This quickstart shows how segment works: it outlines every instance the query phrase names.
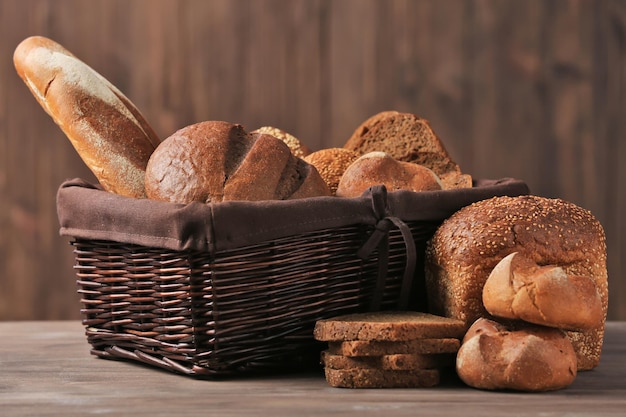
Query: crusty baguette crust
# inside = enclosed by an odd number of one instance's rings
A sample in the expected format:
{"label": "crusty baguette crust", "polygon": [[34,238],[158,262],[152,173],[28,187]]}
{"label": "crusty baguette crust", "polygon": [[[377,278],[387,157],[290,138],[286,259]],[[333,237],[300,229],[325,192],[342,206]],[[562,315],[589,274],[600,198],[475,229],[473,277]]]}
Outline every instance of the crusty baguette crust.
{"label": "crusty baguette crust", "polygon": [[59,44],[45,37],[33,36],[22,41],[15,50],[13,59],[16,70],[39,103],[66,135],[80,156],[96,177],[105,190],[126,196],[140,198],[145,197],[144,182],[145,168],[150,156],[159,143],[159,138],[138,110],[128,98],[103,77]]}

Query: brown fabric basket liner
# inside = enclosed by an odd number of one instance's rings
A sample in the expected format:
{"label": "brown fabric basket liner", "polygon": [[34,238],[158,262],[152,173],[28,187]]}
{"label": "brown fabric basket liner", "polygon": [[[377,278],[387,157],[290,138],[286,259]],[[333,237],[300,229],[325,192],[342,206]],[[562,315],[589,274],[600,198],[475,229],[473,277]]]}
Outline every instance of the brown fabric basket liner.
{"label": "brown fabric basket liner", "polygon": [[132,360],[187,375],[206,377],[282,371],[318,365],[320,346],[313,340],[312,331],[316,320],[359,311],[401,309],[426,310],[423,270],[424,246],[441,222],[463,206],[494,196],[529,194],[528,186],[523,181],[509,178],[476,181],[473,188],[419,193],[401,191],[389,193],[382,186],[369,189],[359,198],[324,197],[285,201],[194,203],[185,205],[122,197],[76,178],[61,185],[56,198],[61,235],[72,237],[76,259],[75,269],[86,334],[94,355],[106,358]]}

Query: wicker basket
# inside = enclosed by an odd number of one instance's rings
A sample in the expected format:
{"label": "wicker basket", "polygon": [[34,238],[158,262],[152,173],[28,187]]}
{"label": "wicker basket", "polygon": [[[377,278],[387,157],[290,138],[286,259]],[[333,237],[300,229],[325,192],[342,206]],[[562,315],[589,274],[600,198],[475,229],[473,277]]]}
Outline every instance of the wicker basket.
{"label": "wicker basket", "polygon": [[86,334],[94,355],[112,359],[129,359],[188,375],[210,377],[266,371],[285,371],[317,364],[320,347],[313,339],[312,330],[317,320],[343,314],[368,310],[425,309],[423,262],[424,246],[443,219],[467,204],[497,195],[528,194],[527,186],[519,180],[479,181],[473,189],[422,193],[398,192],[387,195],[383,187],[374,187],[360,198],[344,199],[325,197],[291,201],[179,205],[114,196],[80,180],[66,181],[58,191],[57,206],[62,235],[71,236],[76,258],[75,267]]}

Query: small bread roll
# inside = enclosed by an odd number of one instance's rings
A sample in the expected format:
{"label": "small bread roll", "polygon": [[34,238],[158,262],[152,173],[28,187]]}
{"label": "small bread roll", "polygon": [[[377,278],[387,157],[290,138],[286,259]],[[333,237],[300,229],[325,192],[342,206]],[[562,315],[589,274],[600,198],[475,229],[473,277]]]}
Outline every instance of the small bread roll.
{"label": "small bread roll", "polygon": [[493,316],[510,319],[517,319],[536,324],[569,330],[586,330],[595,328],[603,319],[602,300],[592,279],[585,276],[568,275],[561,267],[550,265],[541,267],[518,252],[514,252],[501,260],[492,271],[483,288],[483,302],[486,309]]}
{"label": "small bread roll", "polygon": [[396,160],[384,152],[370,152],[360,157],[347,168],[338,185],[336,195],[340,197],[358,197],[371,186],[384,185],[389,192],[400,190],[407,190],[415,192],[441,190],[443,186],[439,178],[432,170],[420,165]]}
{"label": "small bread roll", "polygon": [[274,136],[263,134],[249,134],[239,125],[221,121],[207,121],[188,126],[179,130],[163,141],[150,158],[146,170],[146,191],[149,198],[157,200],[180,203],[200,202],[208,203],[232,200],[279,200],[331,195],[328,188],[314,167],[293,155],[286,144]]}
{"label": "small bread roll", "polygon": [[275,137],[283,141],[290,149],[294,156],[301,158],[303,158],[311,153],[310,149],[296,137],[288,133],[281,129],[271,126],[263,126],[251,132],[252,133],[267,134]]}
{"label": "small bread roll", "polygon": [[356,152],[343,148],[329,148],[319,150],[308,155],[303,158],[306,162],[314,165],[330,189],[332,195],[336,195],[336,191],[342,176],[350,165],[360,157]]}
{"label": "small bread roll", "polygon": [[494,390],[511,390],[537,392],[555,390],[565,388],[573,382],[577,374],[576,354],[570,342],[564,333],[559,329],[530,325],[521,325],[517,328],[510,328],[491,320],[480,318],[470,327],[457,354],[456,369],[461,380],[470,386],[481,389]]}

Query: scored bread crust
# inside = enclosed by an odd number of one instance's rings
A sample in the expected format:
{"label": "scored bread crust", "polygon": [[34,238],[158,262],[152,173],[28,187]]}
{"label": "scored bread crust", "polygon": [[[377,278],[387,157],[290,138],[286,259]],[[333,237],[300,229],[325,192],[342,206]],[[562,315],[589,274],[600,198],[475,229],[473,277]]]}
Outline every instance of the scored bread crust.
{"label": "scored bread crust", "polygon": [[413,163],[399,161],[384,152],[374,151],[361,156],[346,169],[337,186],[336,195],[340,197],[357,197],[370,187],[381,184],[385,186],[389,192],[401,190],[407,190],[416,192],[427,191],[435,191],[443,189],[443,184],[437,175],[427,167]]}
{"label": "scored bread crust", "polygon": [[590,212],[566,201],[535,196],[515,197],[496,197],[469,205],[455,213],[442,224],[427,245],[425,266],[426,286],[431,313],[463,320],[468,327],[478,318],[490,316],[482,304],[482,289],[489,275],[496,265],[507,255],[517,251],[539,265],[558,265],[568,274],[592,277],[602,301],[602,320],[591,330],[567,333],[577,353],[579,370],[594,368],[599,363],[608,303],[608,289],[605,234],[603,228]]}
{"label": "scored bread crust", "polygon": [[159,138],[131,101],[106,79],[59,44],[45,37],[33,36],[22,41],[16,48],[13,58],[16,70],[39,103],[66,135],[82,159],[94,174],[104,189],[125,196],[141,198],[145,197],[144,184],[145,168],[151,154],[160,142]]}
{"label": "scored bread crust", "polygon": [[248,134],[241,125],[220,121],[206,121],[184,127],[165,139],[152,155],[146,169],[145,186],[148,197],[152,199],[177,203],[189,203],[193,202],[210,203],[233,200],[257,201],[262,200],[280,200],[330,195],[330,191],[315,168],[293,155],[286,144],[274,136],[260,133]]}
{"label": "scored bread crust", "polygon": [[458,376],[467,384],[476,388],[495,390],[507,389],[534,392],[555,390],[565,388],[573,382],[577,374],[577,358],[571,343],[561,330],[542,326],[536,326],[519,322],[516,326],[509,326],[484,318],[479,318],[469,329],[457,354],[456,368]]}

